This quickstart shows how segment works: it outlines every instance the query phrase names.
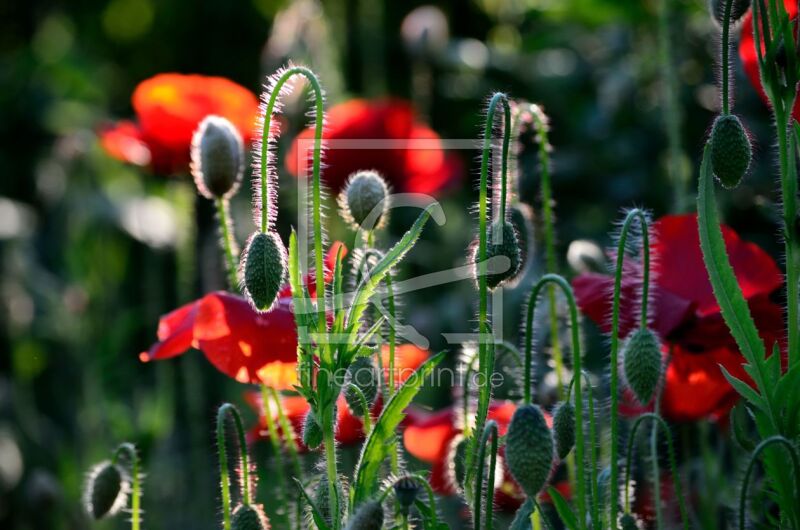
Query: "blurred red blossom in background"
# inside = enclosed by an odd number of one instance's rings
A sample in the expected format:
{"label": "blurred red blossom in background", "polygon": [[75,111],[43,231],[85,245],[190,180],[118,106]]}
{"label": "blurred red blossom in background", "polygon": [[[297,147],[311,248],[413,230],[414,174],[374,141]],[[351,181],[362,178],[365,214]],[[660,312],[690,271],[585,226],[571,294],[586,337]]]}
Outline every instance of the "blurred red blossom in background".
{"label": "blurred red blossom in background", "polygon": [[[665,358],[671,355],[661,405],[661,412],[668,419],[675,421],[695,421],[711,416],[718,418],[725,415],[738,399],[738,395],[726,380],[719,367],[723,366],[733,375],[746,381],[751,381],[742,366],[744,359],[724,322],[703,262],[698,236],[696,214],[664,216],[652,225],[653,239],[651,250],[653,257],[652,302],[649,307],[649,315],[653,328],[664,340],[663,353]],[[784,334],[782,309],[769,296],[783,284],[783,277],[773,259],[756,245],[742,240],[731,228],[723,225],[722,229],[728,255],[741,288],[768,351],[772,350],[773,344],[782,342]],[[613,277],[603,274],[586,272],[573,280],[576,297],[582,311],[606,332],[610,332],[611,301]],[[627,258],[626,273],[622,279],[620,337],[625,338],[637,325],[640,301],[641,263]],[[619,407],[624,414],[637,415],[643,411],[628,394]]]}
{"label": "blurred red blossom in background", "polygon": [[208,115],[217,115],[229,119],[239,130],[245,142],[251,140],[259,105],[257,97],[249,90],[225,78],[171,73],[163,73],[142,81],[134,91],[131,99],[137,121],[124,120],[103,128],[99,132],[101,144],[108,154],[123,161],[142,166],[150,166],[154,172],[161,174],[172,174],[188,169],[192,135],[199,122]]}
{"label": "blurred red blossom in background", "polygon": [[[411,104],[399,99],[387,99],[371,101],[362,99],[353,99],[329,108],[326,114],[326,125],[323,137],[328,147],[324,154],[325,169],[324,180],[333,191],[338,192],[343,186],[348,176],[358,170],[371,169],[380,172],[387,180],[395,192],[414,192],[434,195],[452,185],[460,178],[462,171],[460,160],[454,155],[444,152],[440,136],[427,125],[419,121]],[[309,159],[313,142],[313,129],[305,129],[295,140],[286,158],[288,171],[297,176],[309,174]],[[390,144],[369,146],[369,140],[391,140]],[[349,144],[347,140],[360,140],[355,144]]]}

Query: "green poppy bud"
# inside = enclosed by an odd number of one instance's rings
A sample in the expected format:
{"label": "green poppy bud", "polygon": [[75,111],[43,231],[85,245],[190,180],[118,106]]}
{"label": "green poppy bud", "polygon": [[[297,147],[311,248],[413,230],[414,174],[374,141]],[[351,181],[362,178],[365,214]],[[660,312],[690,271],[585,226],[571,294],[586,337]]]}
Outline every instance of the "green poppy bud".
{"label": "green poppy bud", "polygon": [[[487,287],[492,291],[504,283],[513,279],[521,268],[522,258],[517,234],[510,222],[505,221],[500,224],[496,223],[489,226],[487,232],[487,238],[486,257],[488,261],[486,269],[486,279]],[[475,277],[479,279],[479,264],[480,260],[478,244],[473,244],[474,250],[473,260],[475,268]],[[502,234],[501,241],[495,241],[495,237],[500,230]]]}
{"label": "green poppy bud", "polygon": [[640,403],[646,405],[651,401],[660,379],[662,367],[661,345],[659,339],[651,330],[645,328],[636,330],[628,337],[622,350],[624,374],[627,383]]}
{"label": "green poppy bud", "polygon": [[752,149],[750,141],[739,118],[733,115],[722,115],[717,117],[713,126],[710,140],[711,148],[711,163],[713,172],[724,188],[733,189],[738,185],[748,170],[751,161]]}
{"label": "green poppy bud", "polygon": [[751,0],[711,0],[709,7],[712,16],[717,23],[721,26],[724,24],[724,18],[726,6],[729,1],[732,2],[729,23],[734,24],[740,20],[750,8]]}
{"label": "green poppy bud", "polygon": [[355,416],[362,417],[369,411],[364,409],[361,397],[350,385],[354,386],[360,390],[366,400],[368,407],[371,407],[374,403],[378,393],[380,381],[380,375],[373,361],[368,357],[358,357],[351,364],[346,373],[344,380],[345,397],[348,407]]}
{"label": "green poppy bud", "polygon": [[350,176],[338,199],[342,216],[345,220],[355,228],[362,227],[369,230],[382,227],[387,218],[389,203],[388,199],[389,191],[387,184],[381,175],[375,171],[359,171]]}
{"label": "green poppy bud", "polygon": [[[330,527],[333,523],[330,508],[330,492],[327,477],[322,477],[317,482],[313,495],[313,501],[323,518]],[[340,480],[336,482],[335,486],[338,493],[339,521],[345,517],[348,498],[345,493],[344,485],[346,482],[344,478],[340,476]]]}
{"label": "green poppy bud", "polygon": [[84,502],[87,513],[95,520],[109,516],[113,516],[125,507],[127,503],[127,494],[128,488],[127,475],[123,468],[109,461],[105,461],[97,465],[88,473],[84,493]]}
{"label": "green poppy bud", "polygon": [[556,450],[556,452],[561,460],[564,460],[574,446],[575,442],[575,413],[574,406],[568,401],[557,404],[553,417],[553,428]]}
{"label": "green poppy bud", "polygon": [[535,497],[545,485],[552,469],[553,461],[553,439],[542,412],[538,406],[533,404],[520,406],[515,412],[509,425],[506,437],[506,449],[505,454],[508,467],[513,477],[529,497]]}
{"label": "green poppy bud", "polygon": [[277,234],[273,232],[256,232],[249,239],[242,260],[244,272],[244,294],[257,311],[266,312],[272,309],[276,301],[279,291],[285,280],[287,272],[287,252],[282,242]]}
{"label": "green poppy bud", "polygon": [[404,476],[399,478],[394,484],[395,497],[403,514],[407,514],[410,508],[414,503],[419,493],[420,487],[416,480],[408,476]]}
{"label": "green poppy bud", "polygon": [[628,513],[624,513],[620,518],[619,524],[620,530],[639,530],[640,528],[639,524],[635,516]]}
{"label": "green poppy bud", "polygon": [[464,482],[466,477],[466,454],[468,445],[468,441],[464,436],[459,434],[451,442],[448,448],[447,455],[447,473],[446,477],[449,484],[454,490],[462,490],[464,486]]}
{"label": "green poppy bud", "polygon": [[191,160],[190,169],[199,193],[209,199],[229,197],[235,194],[242,179],[244,167],[244,156],[243,143],[240,133],[232,123],[226,119],[218,116],[207,116],[199,125],[193,135],[191,147]]}
{"label": "green poppy bud", "polygon": [[261,505],[239,505],[233,512],[231,520],[231,530],[269,530],[270,525]]}
{"label": "green poppy bud", "polygon": [[380,502],[373,500],[369,500],[360,505],[351,519],[349,520],[345,530],[382,530],[384,522],[384,511]]}
{"label": "green poppy bud", "polygon": [[323,438],[323,433],[321,427],[318,422],[315,415],[312,410],[309,410],[304,419],[302,431],[302,439],[304,444],[307,448],[312,450],[317,448],[322,444]]}

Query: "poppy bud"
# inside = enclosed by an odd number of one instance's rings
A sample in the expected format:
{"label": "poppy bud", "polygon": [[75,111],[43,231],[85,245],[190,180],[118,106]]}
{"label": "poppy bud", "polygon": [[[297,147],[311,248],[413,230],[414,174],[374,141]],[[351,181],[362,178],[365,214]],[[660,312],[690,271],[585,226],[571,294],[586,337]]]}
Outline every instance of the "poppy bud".
{"label": "poppy bud", "polygon": [[724,23],[724,18],[726,6],[728,1],[732,2],[729,23],[734,24],[741,19],[750,7],[750,0],[711,0],[710,5],[710,10],[712,16],[721,27]]}
{"label": "poppy bud", "polygon": [[302,440],[304,445],[311,450],[318,448],[322,444],[323,438],[323,432],[312,410],[309,410],[304,419],[302,431]]}
{"label": "poppy bud", "polygon": [[231,520],[231,530],[269,530],[270,525],[261,505],[239,505],[233,512]]}
{"label": "poppy bud", "polygon": [[533,223],[533,212],[530,206],[523,203],[517,203],[509,207],[509,219],[517,234],[521,256],[520,260],[522,264],[530,262],[529,254],[533,251],[533,234],[534,230]]}
{"label": "poppy bud", "polygon": [[658,337],[648,328],[638,329],[629,336],[623,348],[624,375],[628,385],[631,389],[639,402],[644,405],[648,404],[652,398],[660,379],[662,366],[661,347]]}
{"label": "poppy bud", "polygon": [[127,494],[128,486],[126,473],[123,468],[108,461],[105,461],[93,467],[88,474],[84,494],[84,501],[86,510],[91,517],[97,520],[105,517],[114,515],[124,508],[127,502]]}
{"label": "poppy bud", "polygon": [[345,530],[382,530],[384,522],[384,511],[381,503],[374,500],[369,500],[359,506],[352,518],[349,520]]}
{"label": "poppy bud", "polygon": [[574,406],[568,401],[557,404],[553,417],[553,427],[556,451],[560,459],[564,460],[574,446],[575,442],[575,415]]}
{"label": "poppy bud", "polygon": [[[314,492],[313,499],[315,505],[328,525],[332,526],[333,521],[331,516],[330,507],[330,496],[329,483],[326,477],[322,477],[318,481]],[[343,519],[345,515],[345,511],[347,504],[347,497],[344,492],[343,484],[345,483],[345,478],[340,476],[340,480],[336,481],[335,487],[338,493],[339,520]]]}
{"label": "poppy bud", "polygon": [[520,406],[515,412],[509,425],[506,437],[506,449],[505,453],[508,467],[513,477],[529,497],[535,497],[545,484],[550,474],[553,463],[553,440],[551,432],[547,425],[541,409],[535,404]]}
{"label": "poppy bud", "polygon": [[287,268],[287,252],[278,235],[273,232],[256,232],[249,238],[242,260],[244,272],[244,293],[256,311],[265,312],[271,310],[286,276]]}
{"label": "poppy bud", "polygon": [[724,188],[732,189],[737,186],[747,171],[751,160],[752,149],[750,141],[739,118],[733,115],[721,115],[716,118],[713,126],[710,140],[711,146],[711,160],[712,170]]}
{"label": "poppy bud", "polygon": [[369,230],[383,226],[388,212],[388,198],[389,192],[387,184],[381,175],[375,171],[359,171],[350,176],[338,199],[341,211],[342,217],[355,228],[361,227],[365,220],[370,220],[368,226],[362,227]]}
{"label": "poppy bud", "polygon": [[[487,241],[486,256],[487,260],[486,275],[487,287],[492,290],[515,277],[521,267],[521,253],[517,234],[511,223],[503,220],[502,225],[498,223],[491,224],[487,231]],[[474,253],[473,260],[475,267],[475,278],[479,277],[479,257],[478,245],[474,245]],[[498,230],[502,230],[502,240],[495,243],[495,236]]]}
{"label": "poppy bud", "polygon": [[378,394],[380,375],[373,361],[368,357],[358,357],[351,364],[346,373],[344,380],[345,396],[348,407],[355,416],[361,417],[365,415],[368,411],[364,409],[361,397],[350,385],[354,386],[360,390],[366,400],[368,408],[373,405]]}
{"label": "poppy bud", "polygon": [[624,513],[620,518],[619,524],[620,530],[639,530],[640,528],[639,524],[635,516],[629,513]]}
{"label": "poppy bud", "polygon": [[224,118],[217,116],[207,116],[199,125],[193,136],[191,146],[191,160],[190,169],[199,193],[208,199],[212,199],[232,196],[237,191],[243,175],[244,161],[243,141],[239,132],[231,122]]}
{"label": "poppy bud", "polygon": [[447,480],[450,486],[454,489],[459,490],[463,488],[466,475],[466,454],[468,442],[466,438],[462,435],[457,435],[451,442],[448,448],[447,457]]}
{"label": "poppy bud", "polygon": [[420,488],[417,482],[413,478],[406,476],[399,478],[394,484],[395,497],[403,513],[408,514],[409,509],[414,503],[417,497]]}

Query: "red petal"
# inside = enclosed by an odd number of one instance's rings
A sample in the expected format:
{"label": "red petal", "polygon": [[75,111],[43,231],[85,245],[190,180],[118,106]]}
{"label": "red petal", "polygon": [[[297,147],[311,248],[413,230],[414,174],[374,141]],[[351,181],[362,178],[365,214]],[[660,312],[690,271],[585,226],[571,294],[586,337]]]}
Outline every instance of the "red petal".
{"label": "red petal", "polygon": [[182,354],[192,347],[194,326],[199,302],[196,301],[185,305],[167,314],[160,319],[157,334],[159,341],[152,346],[149,351],[141,354],[140,359],[144,361],[168,359]]}
{"label": "red petal", "polygon": [[454,409],[446,408],[429,415],[422,414],[418,411],[409,413],[410,421],[403,433],[403,440],[406,450],[417,459],[433,464],[446,460],[447,453],[449,444],[459,431],[454,425]]}
{"label": "red petal", "polygon": [[[430,354],[427,350],[418,347],[412,344],[396,345],[395,352],[395,385],[399,386],[412,376],[417,369],[427,360]],[[389,381],[390,371],[390,364],[389,347],[385,345],[382,350],[382,362],[384,369],[384,376],[386,381]]]}
{"label": "red petal", "polygon": [[130,121],[121,121],[113,125],[101,129],[98,133],[101,147],[111,156],[122,161],[141,166],[146,166],[150,164],[152,159],[151,151],[143,139],[141,129],[134,123]]}

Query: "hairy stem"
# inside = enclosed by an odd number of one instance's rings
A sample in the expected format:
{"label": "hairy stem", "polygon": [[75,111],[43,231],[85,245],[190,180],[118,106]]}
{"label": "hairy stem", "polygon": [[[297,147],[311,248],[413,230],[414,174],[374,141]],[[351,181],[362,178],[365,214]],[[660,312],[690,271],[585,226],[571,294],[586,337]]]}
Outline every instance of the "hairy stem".
{"label": "hairy stem", "polygon": [[[481,436],[477,464],[477,475],[475,483],[474,504],[474,530],[481,530],[481,515],[482,505],[485,499],[487,509],[485,530],[491,530],[493,523],[493,506],[496,460],[498,445],[498,428],[497,424],[494,420],[490,420],[487,424]],[[486,446],[491,436],[491,446],[489,458],[488,480],[486,484],[487,493],[484,497],[483,492],[484,483],[483,478],[483,471],[485,466],[486,450]]]}
{"label": "hairy stem", "polygon": [[116,450],[112,460],[114,464],[117,464],[120,456],[124,454],[129,462],[130,466],[132,486],[131,489],[131,530],[140,530],[141,522],[141,483],[140,462],[138,454],[134,445],[130,443],[122,443]]}
{"label": "hairy stem", "polygon": [[219,455],[220,480],[222,496],[224,529],[230,530],[231,521],[230,520],[231,512],[230,475],[228,461],[225,421],[229,415],[233,420],[238,439],[242,480],[242,492],[243,504],[250,505],[251,487],[249,473],[249,461],[245,433],[242,421],[237,409],[231,403],[225,403],[218,409],[216,427],[216,431]]}
{"label": "hairy stem", "polygon": [[239,292],[238,263],[237,255],[238,251],[235,239],[232,232],[233,225],[229,210],[229,201],[224,198],[220,197],[215,200],[221,241],[225,259],[225,266],[228,279],[228,283],[229,289],[233,292]]}
{"label": "hairy stem", "polygon": [[753,452],[745,474],[741,489],[739,504],[739,530],[745,530],[746,508],[747,491],[754,467],[760,454],[768,447],[775,444],[783,445],[789,454],[793,470],[796,483],[796,491],[800,492],[800,457],[797,450],[791,442],[782,436],[773,436],[760,442]]}

